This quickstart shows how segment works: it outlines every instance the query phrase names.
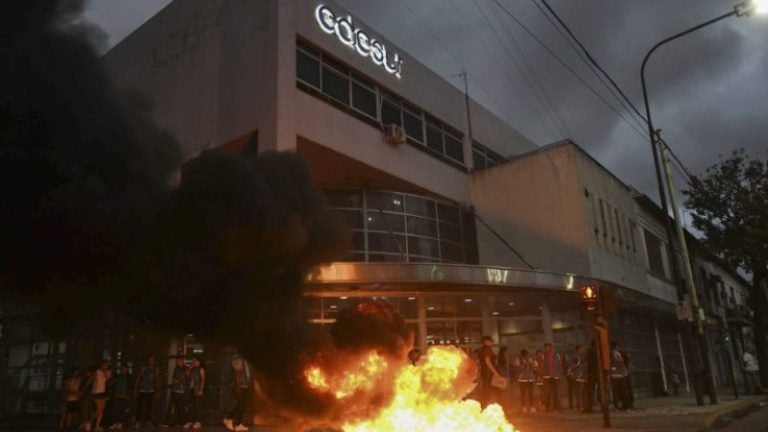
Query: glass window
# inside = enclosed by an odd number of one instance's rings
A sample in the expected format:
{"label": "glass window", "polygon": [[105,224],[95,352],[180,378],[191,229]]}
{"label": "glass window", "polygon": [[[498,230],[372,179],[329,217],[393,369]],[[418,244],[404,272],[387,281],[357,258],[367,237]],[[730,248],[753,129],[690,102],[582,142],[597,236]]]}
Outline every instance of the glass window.
{"label": "glass window", "polygon": [[365,244],[364,233],[361,231],[355,231],[357,232],[353,232],[353,249],[357,251],[365,251]]}
{"label": "glass window", "polygon": [[435,211],[434,202],[430,200],[409,196],[406,196],[406,205],[407,213],[417,215],[433,218],[435,217]]}
{"label": "glass window", "polygon": [[366,205],[368,209],[379,209],[391,211],[403,212],[403,196],[399,194],[389,193],[390,192],[369,191],[367,194],[367,200]]}
{"label": "glass window", "polygon": [[368,245],[370,251],[382,252],[401,253],[405,253],[405,241],[403,235],[394,235],[387,233],[368,233]]}
{"label": "glass window", "polygon": [[442,131],[440,127],[428,122],[426,127],[427,143],[428,148],[433,150],[442,155],[444,151],[443,146],[443,136]]}
{"label": "glass window", "polygon": [[375,119],[377,118],[376,101],[376,94],[373,88],[354,80],[352,82],[352,106],[363,113]]}
{"label": "glass window", "polygon": [[423,123],[420,115],[411,112],[406,110],[403,113],[403,125],[406,132],[407,136],[419,142],[424,142],[424,138]]}
{"label": "glass window", "polygon": [[462,162],[464,161],[462,144],[460,140],[449,134],[444,134],[445,142],[445,155],[457,161]]}
{"label": "glass window", "polygon": [[400,105],[385,98],[382,98],[381,107],[381,120],[382,124],[387,125],[394,124],[402,126],[401,111]]}
{"label": "glass window", "polygon": [[362,211],[358,210],[337,210],[338,212],[351,228],[356,229],[362,229],[363,227]]}
{"label": "glass window", "polygon": [[297,50],[297,78],[304,82],[319,89],[321,87],[320,82],[320,63],[318,59],[312,57],[306,53],[300,50]]}
{"label": "glass window", "polygon": [[455,224],[443,222],[440,222],[439,227],[439,231],[441,240],[446,240],[458,243],[462,241],[461,235],[461,231],[459,226]]}
{"label": "glass window", "polygon": [[665,275],[662,253],[662,240],[645,229],[644,232],[646,246],[649,263],[649,268],[652,272],[662,276]]}
{"label": "glass window", "polygon": [[440,220],[450,222],[456,224],[460,224],[460,217],[458,208],[454,206],[450,206],[442,203],[437,203],[438,211],[438,217]]}
{"label": "glass window", "polygon": [[433,237],[437,237],[437,231],[436,224],[435,220],[414,216],[407,216],[407,228],[409,234],[413,234],[426,236]]}
{"label": "glass window", "polygon": [[487,163],[485,154],[474,148],[472,153],[473,159],[473,166],[475,170],[479,170],[487,168],[488,164]]}
{"label": "glass window", "polygon": [[439,258],[438,242],[436,240],[409,236],[408,239],[408,249],[409,255],[418,255]]}
{"label": "glass window", "polygon": [[339,74],[331,71],[332,70],[324,66],[322,77],[322,89],[324,93],[336,100],[345,104],[349,104],[349,81],[348,77]]}
{"label": "glass window", "polygon": [[403,255],[397,254],[385,254],[369,253],[369,262],[404,262],[405,260]]}
{"label": "glass window", "polygon": [[459,244],[448,242],[441,242],[441,255],[443,260],[455,262],[464,262],[464,255],[462,246]]}
{"label": "glass window", "polygon": [[332,207],[357,208],[362,208],[362,192],[359,190],[325,190],[323,193],[329,206]]}
{"label": "glass window", "polygon": [[400,233],[405,232],[405,226],[403,216],[402,214],[385,213],[377,211],[367,211],[367,226],[369,230],[400,232]]}
{"label": "glass window", "polygon": [[343,75],[348,76],[349,74],[349,69],[341,63],[327,56],[323,56],[323,64],[333,69]]}

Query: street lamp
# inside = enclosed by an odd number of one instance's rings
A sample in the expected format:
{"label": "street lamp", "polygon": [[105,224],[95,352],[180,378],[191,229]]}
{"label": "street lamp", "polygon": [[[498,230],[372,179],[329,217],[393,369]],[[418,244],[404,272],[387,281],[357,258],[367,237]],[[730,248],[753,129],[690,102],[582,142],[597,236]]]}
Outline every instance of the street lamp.
{"label": "street lamp", "polygon": [[[649,59],[654,52],[663,45],[715,23],[732,16],[741,17],[747,17],[753,14],[768,13],[768,0],[748,0],[735,5],[731,11],[716,17],[662,40],[653,46],[644,57],[641,68],[641,79],[649,139],[652,149],[655,171],[662,208],[664,212],[668,238],[673,241],[672,229],[668,216],[669,210],[660,163],[660,158],[666,158],[665,151],[660,154],[657,143],[661,141],[653,124],[652,119],[645,76],[645,70]],[[710,402],[716,405],[717,399],[712,380],[711,369],[708,358],[701,310],[699,304],[685,238],[676,206],[673,210],[675,226],[680,249],[681,258],[684,268],[685,283],[694,313],[697,339],[699,343],[701,360],[704,366],[706,378],[708,382]],[[676,281],[680,273],[676,260],[672,259],[671,263],[673,276]],[[702,405],[700,394],[697,390],[697,404]]]}

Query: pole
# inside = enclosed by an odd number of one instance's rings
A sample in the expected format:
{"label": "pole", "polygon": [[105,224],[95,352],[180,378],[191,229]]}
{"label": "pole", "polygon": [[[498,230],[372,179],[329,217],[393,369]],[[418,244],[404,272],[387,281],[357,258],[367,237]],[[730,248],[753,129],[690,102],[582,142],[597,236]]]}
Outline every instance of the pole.
{"label": "pole", "polygon": [[461,75],[463,79],[466,111],[467,119],[468,136],[470,143],[473,141],[473,137],[471,117],[470,102],[468,91],[468,84],[467,75],[466,71],[462,71]]}
{"label": "pole", "polygon": [[674,184],[668,156],[668,150],[665,142],[660,136],[660,131],[657,131],[658,141],[661,154],[661,160],[666,176],[666,185],[668,189],[669,197],[674,217],[674,223],[681,255],[681,259],[684,272],[684,278],[686,289],[690,299],[693,312],[697,338],[704,368],[704,372],[710,400],[710,404],[717,404],[717,397],[714,384],[712,380],[711,367],[709,360],[709,352],[707,340],[704,329],[704,311],[700,306],[692,269],[689,252],[685,235],[681,222],[679,208],[677,203],[676,192],[673,186]]}
{"label": "pole", "polygon": [[[669,210],[660,166],[658,150],[656,144],[656,137],[651,114],[647,85],[645,75],[646,66],[652,54],[663,45],[712,24],[732,16],[741,16],[744,6],[740,3],[731,11],[662,40],[653,46],[644,57],[641,67],[641,81],[645,112],[648,129],[648,135],[652,151],[660,202],[664,213],[665,225],[667,236],[671,244],[674,244],[673,239],[671,223],[669,220]],[[670,260],[673,280],[678,284],[680,272],[678,268],[678,264],[676,259]],[[702,405],[703,403],[700,392],[700,387],[694,383],[694,390],[696,394],[697,404]],[[705,359],[701,359],[706,366],[708,363]]]}
{"label": "pole", "polygon": [[601,409],[603,420],[603,425],[606,429],[611,427],[610,411],[609,411],[607,390],[606,373],[606,366],[603,361],[604,354],[603,351],[606,348],[602,342],[598,328],[601,317],[605,328],[606,338],[604,339],[609,339],[607,321],[602,317],[603,311],[603,298],[598,288],[598,295],[597,310],[593,313],[595,322],[595,331],[597,344],[598,372],[598,384],[599,388]]}

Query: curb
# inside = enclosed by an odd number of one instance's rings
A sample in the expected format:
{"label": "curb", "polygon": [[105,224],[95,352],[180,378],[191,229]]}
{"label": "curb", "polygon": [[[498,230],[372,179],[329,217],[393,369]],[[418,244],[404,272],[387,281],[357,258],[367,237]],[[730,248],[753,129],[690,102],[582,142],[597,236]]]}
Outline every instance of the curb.
{"label": "curb", "polygon": [[763,397],[761,398],[745,401],[737,405],[731,406],[710,414],[703,420],[700,431],[705,431],[719,428],[728,424],[737,418],[739,418],[749,414],[756,407],[763,403],[768,402],[768,397]]}

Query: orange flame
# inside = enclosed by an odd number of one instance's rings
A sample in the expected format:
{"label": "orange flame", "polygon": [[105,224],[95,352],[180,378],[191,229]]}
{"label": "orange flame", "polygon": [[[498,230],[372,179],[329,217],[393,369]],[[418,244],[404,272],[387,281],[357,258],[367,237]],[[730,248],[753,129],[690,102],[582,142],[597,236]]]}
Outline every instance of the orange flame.
{"label": "orange flame", "polygon": [[[447,346],[431,348],[416,366],[403,366],[395,372],[394,395],[390,403],[373,418],[345,422],[341,426],[345,432],[394,432],[398,431],[427,432],[437,431],[446,432],[515,432],[514,427],[508,423],[501,407],[494,404],[483,410],[477,401],[461,399],[472,390],[475,369],[465,353],[458,348]],[[336,376],[328,377],[321,368],[314,366],[305,370],[305,377],[309,386],[319,392],[332,393],[336,399],[341,400],[360,392],[369,392],[389,366],[387,361],[377,353],[372,352]]]}

